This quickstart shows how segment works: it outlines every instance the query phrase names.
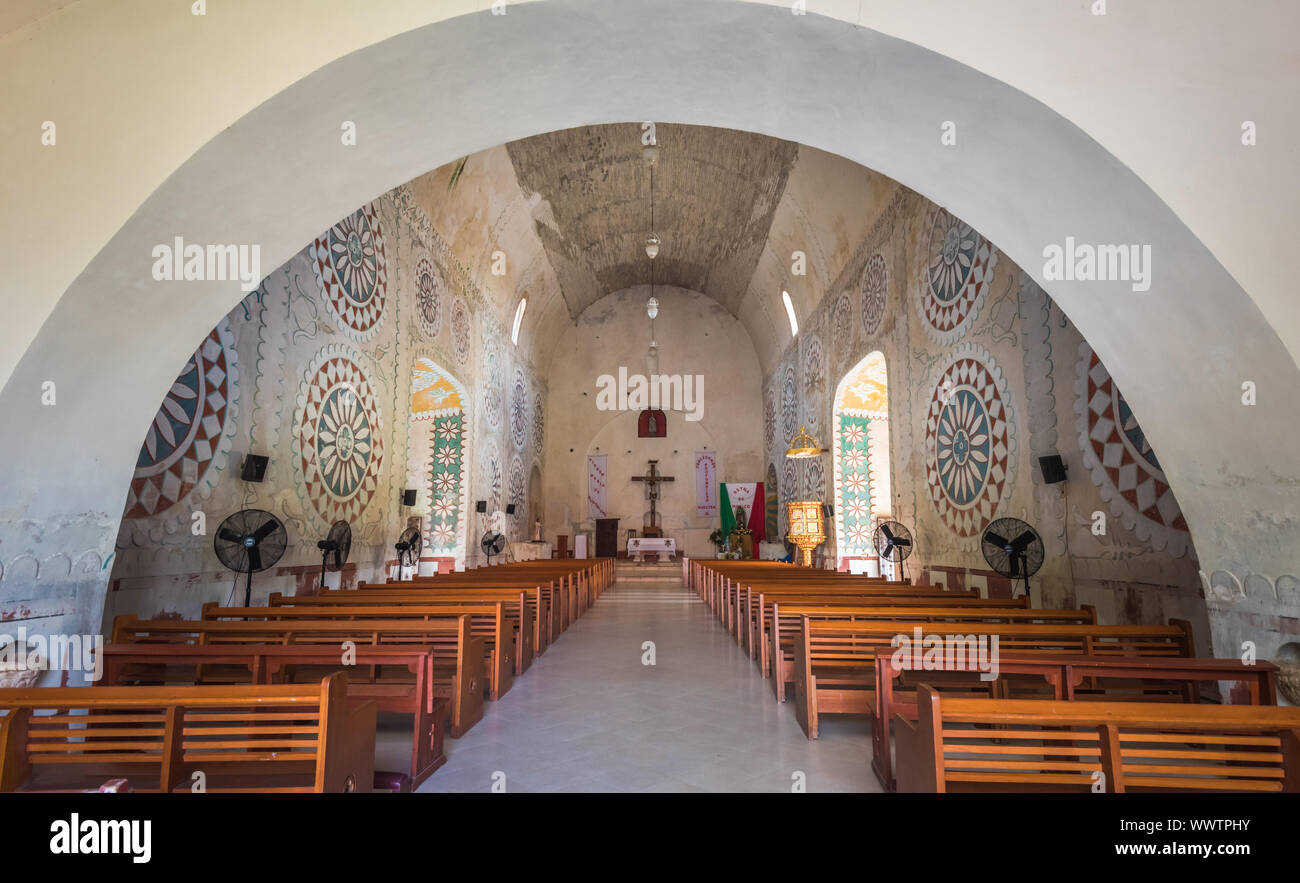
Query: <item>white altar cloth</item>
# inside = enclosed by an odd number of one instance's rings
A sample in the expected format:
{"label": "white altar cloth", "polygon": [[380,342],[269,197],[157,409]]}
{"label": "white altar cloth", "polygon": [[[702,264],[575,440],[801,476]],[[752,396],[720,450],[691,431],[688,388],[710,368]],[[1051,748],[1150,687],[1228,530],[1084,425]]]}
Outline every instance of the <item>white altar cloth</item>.
{"label": "white altar cloth", "polygon": [[657,555],[671,557],[676,555],[675,539],[667,537],[660,538],[652,537],[634,537],[628,539],[627,551],[628,556],[638,561],[644,560],[643,556],[648,553],[656,553]]}

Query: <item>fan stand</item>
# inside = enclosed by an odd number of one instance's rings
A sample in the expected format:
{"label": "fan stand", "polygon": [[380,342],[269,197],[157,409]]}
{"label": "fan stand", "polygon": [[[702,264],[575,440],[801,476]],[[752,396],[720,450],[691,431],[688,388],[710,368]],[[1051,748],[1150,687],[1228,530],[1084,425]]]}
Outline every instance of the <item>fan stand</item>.
{"label": "fan stand", "polygon": [[245,594],[244,607],[251,607],[251,588],[253,571],[250,569],[247,573],[246,590]]}
{"label": "fan stand", "polygon": [[322,550],[322,560],[319,590],[322,594],[327,590],[325,582],[326,576],[328,556],[332,550],[327,548]]}

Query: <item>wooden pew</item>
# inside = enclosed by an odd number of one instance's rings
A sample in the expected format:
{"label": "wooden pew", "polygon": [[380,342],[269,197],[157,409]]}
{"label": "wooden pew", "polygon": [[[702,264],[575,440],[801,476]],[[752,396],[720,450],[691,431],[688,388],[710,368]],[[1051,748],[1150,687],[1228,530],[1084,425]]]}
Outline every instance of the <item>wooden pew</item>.
{"label": "wooden pew", "polygon": [[[417,787],[446,762],[444,737],[450,712],[450,700],[435,695],[435,657],[433,645],[358,646],[350,652],[351,662],[345,665],[341,649],[327,645],[235,644],[192,645],[132,643],[104,645],[101,649],[105,673],[100,686],[119,686],[128,684],[199,683],[203,669],[245,670],[246,678],[239,678],[231,683],[267,684],[303,678],[303,669],[347,672],[356,675],[371,670],[368,680],[348,679],[348,697],[371,700],[379,712],[394,712],[412,715],[413,729],[408,788]],[[391,677],[393,671],[402,671],[407,677]]]}
{"label": "wooden pew", "polygon": [[521,673],[559,635],[555,627],[558,623],[553,606],[559,597],[550,584],[539,585],[534,581],[487,587],[463,588],[430,587],[397,588],[404,584],[397,583],[357,590],[330,590],[317,595],[285,596],[280,593],[271,593],[267,606],[383,606],[387,605],[406,606],[451,603],[490,603],[503,602],[518,624],[521,620],[517,605],[521,596],[526,607],[529,639],[516,647],[517,675]]}
{"label": "wooden pew", "polygon": [[[473,636],[468,616],[446,617],[438,620],[356,621],[342,620],[290,621],[213,621],[141,620],[132,614],[115,617],[112,644],[143,643],[169,646],[186,645],[225,646],[255,644],[275,644],[329,647],[341,657],[340,645],[347,640],[358,646],[432,646],[435,664],[433,683],[434,697],[449,701],[449,734],[458,738],[482,718],[485,687],[490,684],[484,665],[487,652],[483,639]],[[202,668],[195,675],[202,680],[230,676]],[[381,677],[382,671],[371,671],[370,681]],[[354,679],[362,680],[362,672],[354,672]],[[509,678],[508,668],[502,676]]]}
{"label": "wooden pew", "polygon": [[400,581],[390,580],[384,583],[359,583],[358,590],[381,590],[401,588],[447,588],[456,587],[470,589],[482,586],[520,586],[546,584],[556,596],[550,603],[560,621],[553,634],[558,634],[586,610],[613,579],[614,568],[611,559],[585,559],[580,561],[537,561],[499,564],[470,570]]}
{"label": "wooden pew", "polygon": [[777,701],[785,700],[785,685],[794,680],[794,652],[795,638],[805,618],[817,621],[963,622],[1069,624],[1096,625],[1096,610],[1089,605],[1079,609],[1030,609],[1019,607],[984,606],[985,599],[961,599],[965,603],[925,600],[935,606],[924,606],[905,600],[882,602],[869,601],[853,604],[784,604],[773,601],[767,612],[766,621],[768,632],[763,646],[765,655],[759,664],[765,675],[773,678]]}
{"label": "wooden pew", "polygon": [[288,622],[333,620],[356,623],[352,628],[366,632],[374,621],[390,622],[407,621],[420,622],[469,615],[473,636],[483,639],[488,683],[488,697],[495,701],[509,691],[515,675],[522,672],[524,665],[519,659],[521,653],[530,663],[532,658],[532,630],[527,610],[523,610],[523,622],[519,621],[518,602],[512,612],[506,602],[455,602],[409,606],[303,606],[238,608],[204,604],[203,612],[204,621],[279,621]]}
{"label": "wooden pew", "polygon": [[[785,599],[791,601],[841,599],[847,602],[870,603],[873,599],[885,604],[893,600],[928,599],[934,602],[931,606],[943,606],[948,600],[961,598],[979,602],[988,602],[973,592],[950,593],[940,588],[887,583],[870,583],[858,586],[818,586],[814,584],[772,583],[760,581],[734,583],[727,593],[725,622],[735,639],[744,646],[754,630],[760,608],[757,597],[766,595],[769,600]],[[979,606],[1019,606],[1000,603],[984,603]]]}
{"label": "wooden pew", "polygon": [[1264,660],[1248,665],[1235,659],[1195,658],[1000,655],[998,681],[981,681],[976,671],[968,668],[938,672],[896,669],[890,664],[889,653],[879,652],[875,664],[876,685],[875,704],[872,712],[873,772],[889,791],[898,787],[892,771],[891,723],[897,715],[914,722],[917,718],[916,686],[923,681],[946,697],[956,695],[1003,699],[1024,698],[1037,687],[1041,688],[1040,697],[1060,701],[1154,701],[1162,697],[1194,704],[1199,701],[1199,683],[1210,681],[1237,681],[1244,689],[1238,694],[1245,700],[1240,704],[1273,706],[1277,704],[1277,666]]}
{"label": "wooden pew", "polygon": [[1091,791],[1103,773],[1106,792],[1300,792],[1300,709],[1260,706],[1111,702],[1070,702],[947,697],[925,684],[918,688],[918,718],[915,723],[899,715],[894,718],[899,790],[908,792],[999,791]]}
{"label": "wooden pew", "polygon": [[348,700],[346,675],[335,674],[314,685],[72,687],[0,690],[0,791],[68,791],[94,787],[110,778],[127,778],[135,791],[190,792],[193,773],[203,772],[207,792],[370,792],[374,775],[375,705]]}
{"label": "wooden pew", "polygon": [[973,642],[983,642],[990,655],[992,639],[997,636],[997,654],[1074,655],[1116,657],[1141,656],[1187,658],[1195,656],[1190,622],[1175,620],[1164,626],[1108,625],[1067,625],[1040,623],[939,622],[922,624],[905,621],[852,622],[819,620],[804,617],[796,637],[793,668],[795,715],[808,738],[816,739],[820,714],[870,714],[875,706],[877,655],[893,656],[896,646],[895,637],[906,637],[911,647],[924,640],[942,640],[945,646],[967,654]]}
{"label": "wooden pew", "polygon": [[788,615],[793,607],[831,610],[838,607],[860,607],[909,609],[925,607],[964,610],[988,609],[997,610],[1026,610],[1028,606],[1025,599],[985,599],[969,593],[956,596],[928,590],[897,594],[890,590],[832,594],[777,591],[762,591],[755,593],[747,587],[748,600],[745,607],[748,623],[744,645],[751,659],[755,659],[765,677],[770,675],[773,643],[772,630],[777,607],[789,621],[781,625],[781,646],[788,648],[793,628],[797,628],[799,618]]}

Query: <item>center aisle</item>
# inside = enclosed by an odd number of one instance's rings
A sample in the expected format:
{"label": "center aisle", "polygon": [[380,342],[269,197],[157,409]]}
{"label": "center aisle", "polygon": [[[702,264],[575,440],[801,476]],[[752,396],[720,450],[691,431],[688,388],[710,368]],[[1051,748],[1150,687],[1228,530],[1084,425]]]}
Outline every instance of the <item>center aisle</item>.
{"label": "center aisle", "polygon": [[[488,702],[483,719],[464,738],[446,741],[447,763],[422,785],[420,792],[488,792],[503,775],[506,792],[789,792],[799,771],[808,791],[880,791],[870,768],[871,739],[866,719],[823,720],[821,739],[811,743],[804,736],[788,704],[778,704],[757,669],[698,598],[680,585],[680,565],[638,568],[620,562],[619,579],[529,670],[500,702]],[[410,749],[396,726],[382,738],[377,766],[398,770]],[[653,651],[653,665],[642,664]]]}

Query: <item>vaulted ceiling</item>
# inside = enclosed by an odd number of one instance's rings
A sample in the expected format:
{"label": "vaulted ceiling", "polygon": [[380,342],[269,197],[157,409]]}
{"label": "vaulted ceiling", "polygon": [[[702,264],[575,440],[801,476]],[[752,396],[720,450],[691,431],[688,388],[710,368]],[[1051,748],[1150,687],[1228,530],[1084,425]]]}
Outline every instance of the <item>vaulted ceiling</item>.
{"label": "vaulted ceiling", "polygon": [[[795,143],[732,130],[659,124],[655,137],[661,148],[653,171],[654,231],[662,241],[661,255],[654,262],[654,281],[707,293],[736,315],[760,259],[799,149]],[[643,250],[651,225],[651,168],[643,156],[639,124],[621,124],[562,130],[506,145],[524,196],[532,199],[534,221],[571,315],[575,317],[606,294],[651,282],[651,263]]]}
{"label": "vaulted ceiling", "polygon": [[[897,182],[840,157],[789,141],[727,129],[658,123],[655,131],[659,151],[654,173],[655,231],[662,246],[653,268],[655,284],[679,286],[714,298],[746,327],[765,371],[777,362],[792,340],[780,293],[789,290],[799,317],[807,316],[827,294],[838,294],[841,273],[901,188]],[[650,171],[642,152],[641,123],[620,123],[550,132],[487,149],[410,181],[410,187],[459,262],[494,303],[502,325],[508,330],[521,297],[529,302],[520,337],[520,350],[545,376],[563,330],[603,297],[651,282],[651,263],[643,250],[650,231]],[[807,267],[803,275],[791,271],[795,253]]]}

